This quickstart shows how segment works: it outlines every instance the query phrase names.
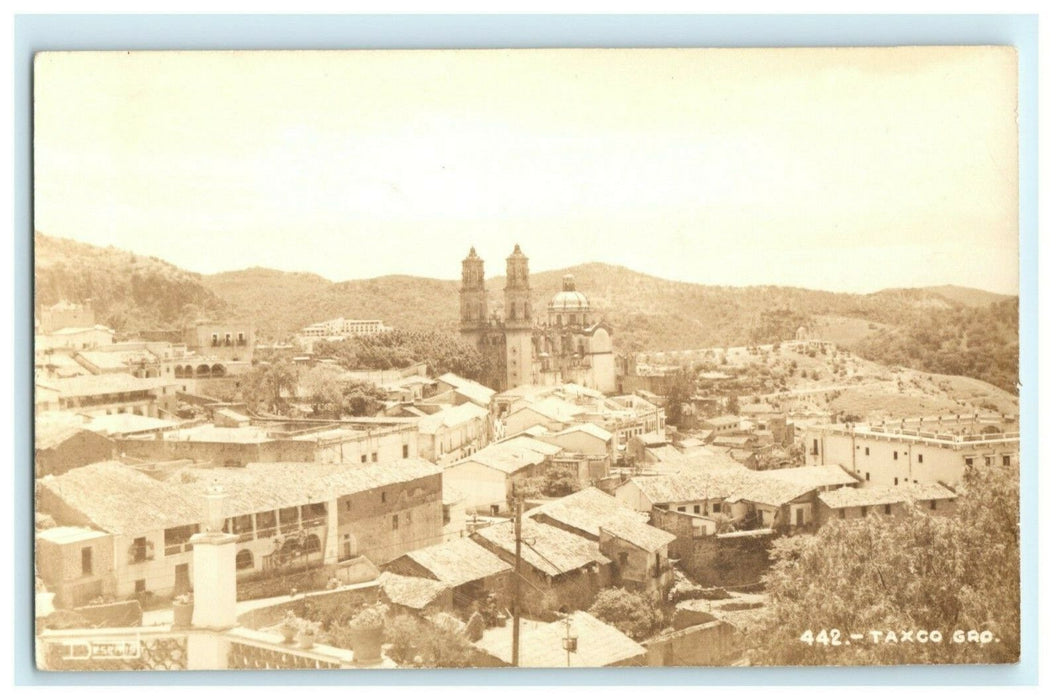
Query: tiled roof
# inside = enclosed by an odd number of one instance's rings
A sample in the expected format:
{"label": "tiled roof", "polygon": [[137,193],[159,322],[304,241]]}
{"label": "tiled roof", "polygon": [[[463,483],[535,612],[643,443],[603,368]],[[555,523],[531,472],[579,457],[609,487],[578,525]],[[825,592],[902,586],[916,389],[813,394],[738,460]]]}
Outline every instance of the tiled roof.
{"label": "tiled roof", "polygon": [[737,446],[741,447],[746,445],[754,439],[750,436],[746,435],[725,435],[714,438],[713,444],[729,446]]}
{"label": "tiled roof", "polygon": [[66,544],[88,540],[107,536],[107,533],[89,528],[72,526],[60,526],[47,529],[36,533],[36,537],[57,544]]}
{"label": "tiled roof", "polygon": [[380,575],[379,580],[383,592],[392,603],[406,607],[421,610],[434,601],[438,596],[449,588],[445,583],[431,579],[398,575],[389,572],[385,572]]}
{"label": "tiled roof", "polygon": [[156,479],[116,462],[105,462],[73,469],[61,475],[44,477],[37,482],[52,492],[99,527],[109,532],[132,533],[203,522],[206,486],[222,485],[228,498],[226,513],[240,515],[316,502],[392,484],[397,484],[440,473],[440,468],[424,460],[410,459],[353,466],[312,463],[277,463],[255,464],[236,469],[188,467],[174,472],[165,480]]}
{"label": "tiled roof", "polygon": [[941,500],[953,499],[957,497],[955,493],[937,483],[924,484],[855,488],[845,487],[820,494],[819,498],[822,503],[830,508],[857,507],[900,503],[912,501]]}
{"label": "tiled roof", "polygon": [[650,465],[653,470],[672,472],[699,471],[738,468],[738,470],[746,468],[720,448],[705,447],[685,452],[679,452],[675,447],[673,452],[659,448],[649,448],[658,454],[665,455],[665,459],[656,464]]}
{"label": "tiled roof", "polygon": [[[576,611],[569,616],[569,634],[578,638],[576,651],[569,654],[570,667],[603,667],[623,663],[645,654],[645,649],[639,644],[616,628],[583,611]],[[520,648],[519,667],[555,668],[568,666],[568,654],[564,648],[564,641],[568,635],[568,621],[564,618],[550,623],[523,619],[520,629]],[[511,663],[512,635],[510,627],[488,629],[481,640],[474,643],[478,648],[506,663]]]}
{"label": "tiled roof", "polygon": [[188,486],[168,483],[154,479],[117,462],[102,462],[70,470],[60,475],[45,476],[37,481],[38,486],[62,500],[67,506],[81,513],[87,521],[106,532],[134,534],[176,526],[202,522],[205,514],[205,490],[200,487],[201,497],[197,500]]}
{"label": "tiled roof", "polygon": [[474,403],[465,403],[458,406],[447,407],[433,414],[429,414],[419,420],[418,425],[419,432],[430,434],[435,433],[443,427],[454,427],[478,419],[484,418],[489,415],[489,411],[485,408]]}
{"label": "tiled roof", "polygon": [[708,469],[655,476],[632,477],[631,481],[639,487],[652,503],[667,503],[722,499],[733,501],[745,500],[766,505],[780,506],[810,491],[829,486],[857,483],[858,481],[834,464],[821,467],[804,467],[767,471],[753,471],[740,466],[732,468]]}
{"label": "tiled roof", "polygon": [[752,478],[752,472],[741,466],[736,468],[713,471],[692,471],[656,476],[633,477],[631,481],[638,487],[652,503],[667,503],[729,498],[739,485]]}
{"label": "tiled roof", "polygon": [[813,490],[812,486],[782,479],[764,477],[750,479],[736,488],[727,500],[732,501],[746,501],[775,507],[779,507]]}
{"label": "tiled roof", "polygon": [[160,428],[170,428],[179,424],[175,421],[156,418],[141,416],[129,413],[124,414],[102,415],[94,415],[85,425],[86,429],[103,434],[120,434]]}
{"label": "tiled roof", "polygon": [[598,540],[603,529],[649,552],[654,552],[666,546],[676,538],[671,534],[647,524],[642,514],[630,508],[617,499],[595,488],[587,488],[565,497],[544,504],[526,512],[527,517],[546,516],[569,527],[580,531],[593,540]]}
{"label": "tiled roof", "polygon": [[787,481],[794,484],[805,485],[813,489],[829,486],[844,486],[857,484],[858,480],[847,472],[839,465],[822,465],[820,466],[806,466],[771,470],[761,473],[773,478]]}
{"label": "tiled roof", "polygon": [[215,414],[231,420],[241,422],[250,420],[249,416],[228,408],[223,408],[215,410]]}
{"label": "tiled roof", "polygon": [[451,587],[456,587],[469,582],[510,571],[512,567],[485,548],[468,538],[461,538],[409,552],[404,555],[428,571],[439,581]]}
{"label": "tiled roof", "polygon": [[127,365],[136,363],[157,364],[158,358],[145,350],[125,350],[123,351],[82,351],[77,354],[94,366],[103,369],[124,369]]}
{"label": "tiled roof", "polygon": [[164,386],[175,385],[172,381],[159,378],[139,378],[125,374],[106,374],[102,375],[91,375],[50,380],[48,385],[58,390],[63,397],[72,397],[154,390]]}
{"label": "tiled roof", "polygon": [[703,421],[706,425],[713,426],[721,426],[735,423],[737,425],[742,421],[740,416],[730,414],[706,419]]}
{"label": "tiled roof", "polygon": [[565,435],[577,432],[583,432],[606,442],[612,438],[612,434],[608,431],[592,423],[579,423],[560,431],[557,435]]}
{"label": "tiled roof", "polygon": [[533,411],[553,421],[564,423],[570,423],[576,416],[585,412],[582,408],[563,399],[555,396],[548,396],[521,408],[514,413],[524,410]]}
{"label": "tiled roof", "polygon": [[497,392],[479,383],[452,373],[446,373],[437,378],[439,380],[454,387],[454,390],[470,399],[477,404],[484,406],[488,406],[492,397]]}
{"label": "tiled roof", "polygon": [[[524,563],[549,576],[553,576],[573,571],[590,564],[609,564],[610,560],[600,553],[597,544],[584,538],[552,526],[539,523],[529,518],[524,518],[522,526],[524,545],[520,550]],[[514,555],[515,549],[514,522],[505,522],[475,531],[474,535]]]}
{"label": "tiled roof", "polygon": [[547,456],[560,452],[562,448],[524,436],[520,436],[503,442],[495,443],[457,462],[454,466],[470,462],[478,463],[505,473],[512,474],[526,467],[542,463]]}
{"label": "tiled roof", "polygon": [[71,438],[82,432],[87,432],[84,427],[77,425],[65,425],[55,423],[35,426],[35,449],[42,450],[54,448]]}
{"label": "tiled roof", "polygon": [[257,426],[244,426],[234,427],[218,426],[211,424],[204,424],[186,428],[180,428],[162,433],[165,441],[184,442],[193,442],[239,444],[252,444],[268,442],[272,441],[266,428]]}

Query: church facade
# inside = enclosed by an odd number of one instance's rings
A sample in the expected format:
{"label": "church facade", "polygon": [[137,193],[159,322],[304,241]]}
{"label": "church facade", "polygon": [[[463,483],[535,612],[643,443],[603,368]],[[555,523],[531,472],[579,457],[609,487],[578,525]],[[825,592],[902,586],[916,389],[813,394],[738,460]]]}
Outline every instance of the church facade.
{"label": "church facade", "polygon": [[484,383],[499,391],[526,384],[551,385],[574,383],[611,394],[616,390],[615,365],[610,326],[596,318],[588,298],[576,289],[571,275],[564,277],[562,288],[551,298],[545,318],[535,320],[530,287],[528,259],[516,245],[507,262],[503,307],[491,309],[485,283],[484,262],[472,248],[463,263],[460,297],[461,335],[481,351],[486,359],[487,369],[482,379]]}

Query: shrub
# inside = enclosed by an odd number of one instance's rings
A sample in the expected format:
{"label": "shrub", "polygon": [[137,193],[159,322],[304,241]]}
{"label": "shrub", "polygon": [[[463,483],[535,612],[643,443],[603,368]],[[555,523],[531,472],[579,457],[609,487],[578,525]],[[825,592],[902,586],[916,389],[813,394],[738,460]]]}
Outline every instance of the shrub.
{"label": "shrub", "polygon": [[641,595],[619,588],[611,588],[600,591],[588,612],[599,619],[612,625],[635,640],[641,640],[649,636],[662,621],[661,616],[651,602]]}

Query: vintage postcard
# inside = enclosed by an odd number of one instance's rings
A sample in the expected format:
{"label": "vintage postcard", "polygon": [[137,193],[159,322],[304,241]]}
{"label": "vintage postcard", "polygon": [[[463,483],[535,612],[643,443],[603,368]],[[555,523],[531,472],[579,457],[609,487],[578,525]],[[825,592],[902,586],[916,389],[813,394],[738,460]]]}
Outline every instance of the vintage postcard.
{"label": "vintage postcard", "polygon": [[34,341],[36,664],[46,670],[365,669],[370,668],[1010,664],[1020,660],[1018,121],[1016,51],[1005,46],[907,48],[176,52],[42,52],[34,60]]}

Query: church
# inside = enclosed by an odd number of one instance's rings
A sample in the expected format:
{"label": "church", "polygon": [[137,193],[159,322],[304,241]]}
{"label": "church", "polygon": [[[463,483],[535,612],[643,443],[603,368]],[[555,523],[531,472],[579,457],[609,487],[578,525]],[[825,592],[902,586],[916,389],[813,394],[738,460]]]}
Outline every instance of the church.
{"label": "church", "polygon": [[588,297],[576,290],[573,275],[564,276],[562,289],[551,298],[545,319],[535,319],[532,306],[528,259],[517,244],[507,260],[506,281],[503,306],[491,310],[485,285],[484,262],[472,248],[463,263],[460,303],[462,336],[481,351],[487,362],[482,382],[501,392],[523,384],[550,385],[573,383],[611,394],[616,390],[615,365],[611,336],[612,330],[607,323],[595,318]]}

